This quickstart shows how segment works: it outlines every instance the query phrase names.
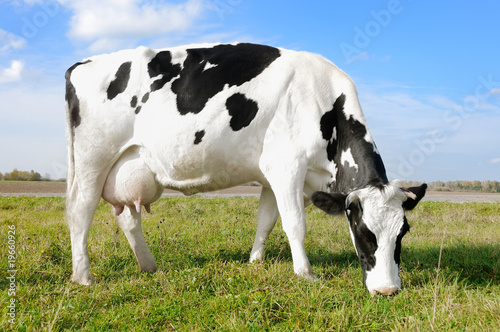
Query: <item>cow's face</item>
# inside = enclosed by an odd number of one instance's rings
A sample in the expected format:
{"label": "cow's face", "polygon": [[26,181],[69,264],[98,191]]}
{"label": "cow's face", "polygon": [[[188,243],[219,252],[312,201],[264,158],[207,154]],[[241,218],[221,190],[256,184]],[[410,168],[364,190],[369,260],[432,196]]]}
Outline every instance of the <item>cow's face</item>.
{"label": "cow's face", "polygon": [[353,192],[347,195],[338,193],[330,194],[319,192],[313,193],[312,200],[315,205],[330,214],[345,213],[349,222],[351,235],[363,272],[363,281],[371,294],[379,293],[389,295],[396,293],[401,287],[401,280],[399,276],[399,270],[401,246],[401,240],[409,228],[404,211],[414,208],[425,194],[426,185],[405,189],[391,183],[383,186],[371,186]]}

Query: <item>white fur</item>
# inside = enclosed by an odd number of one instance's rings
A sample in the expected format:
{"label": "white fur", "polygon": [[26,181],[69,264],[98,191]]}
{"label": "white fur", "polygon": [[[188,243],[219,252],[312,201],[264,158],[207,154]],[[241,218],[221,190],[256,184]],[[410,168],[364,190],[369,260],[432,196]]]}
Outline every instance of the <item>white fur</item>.
{"label": "white fur", "polygon": [[359,167],[358,166],[355,162],[351,152],[351,149],[349,148],[341,153],[341,163],[342,165],[347,162],[349,166],[355,168],[357,173]]}
{"label": "white fur", "polygon": [[205,66],[203,70],[204,71],[208,70],[209,69],[214,68],[218,66],[217,64],[213,64],[209,62],[206,62]]}

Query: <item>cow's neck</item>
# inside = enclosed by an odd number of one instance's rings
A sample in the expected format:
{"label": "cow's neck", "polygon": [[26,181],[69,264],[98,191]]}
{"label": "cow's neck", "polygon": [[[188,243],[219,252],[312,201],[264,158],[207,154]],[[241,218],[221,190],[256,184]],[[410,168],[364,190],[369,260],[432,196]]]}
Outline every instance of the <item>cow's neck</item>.
{"label": "cow's neck", "polygon": [[[369,185],[376,185],[389,183],[388,182],[384,165],[380,156],[373,148],[369,149],[357,150],[353,149],[347,150],[340,150],[338,153],[338,162],[336,159],[337,171],[335,181],[332,185],[332,192],[336,192],[349,193],[357,189],[361,189]],[[351,165],[347,160],[349,155],[349,151],[356,166]],[[346,155],[342,159],[342,154]],[[340,160],[344,161],[342,164]]]}
{"label": "cow's neck", "polygon": [[334,159],[337,169],[335,180],[332,184],[331,192],[338,192],[349,193],[354,190],[366,187],[368,185],[378,185],[388,183],[386,172],[382,159],[370,135],[366,126],[351,116],[347,120],[344,112],[337,112],[337,140],[330,143],[335,144],[335,155]]}

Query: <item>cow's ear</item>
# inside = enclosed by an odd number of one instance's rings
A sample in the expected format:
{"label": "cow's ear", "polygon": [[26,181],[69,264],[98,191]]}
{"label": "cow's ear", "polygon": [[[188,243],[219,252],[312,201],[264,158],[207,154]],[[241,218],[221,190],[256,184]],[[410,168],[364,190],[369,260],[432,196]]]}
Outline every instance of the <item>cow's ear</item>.
{"label": "cow's ear", "polygon": [[424,196],[426,192],[427,186],[425,183],[418,187],[402,188],[403,192],[407,195],[407,200],[403,202],[403,208],[406,210],[412,210]]}
{"label": "cow's ear", "polygon": [[345,212],[345,204],[347,195],[339,193],[328,193],[317,191],[312,194],[311,199],[314,205],[321,209],[329,214],[334,215],[340,214]]}

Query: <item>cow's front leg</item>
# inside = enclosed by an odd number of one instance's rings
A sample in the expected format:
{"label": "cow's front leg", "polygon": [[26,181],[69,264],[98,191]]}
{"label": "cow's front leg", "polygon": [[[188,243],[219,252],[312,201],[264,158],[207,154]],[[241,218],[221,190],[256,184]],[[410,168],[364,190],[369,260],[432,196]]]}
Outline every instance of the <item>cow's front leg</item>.
{"label": "cow's front leg", "polygon": [[257,217],[257,227],[255,239],[250,257],[250,262],[258,261],[263,259],[265,255],[265,245],[270,233],[274,227],[278,216],[278,210],[274,194],[271,188],[266,187],[262,187],[262,190],[259,202],[259,207]]}
{"label": "cow's front leg", "polygon": [[125,206],[124,210],[118,217],[119,224],[126,236],[142,271],[147,272],[154,272],[158,269],[154,258],[150,252],[144,238],[142,229],[141,214],[136,211],[136,209]]}
{"label": "cow's front leg", "polygon": [[304,186],[307,169],[307,162],[301,154],[296,155],[292,153],[298,148],[294,145],[290,146],[290,142],[293,142],[288,135],[279,132],[272,136],[267,137],[267,144],[263,150],[259,164],[260,169],[266,178],[274,194],[284,230],[289,240],[292,255],[294,270],[295,274],[306,279],[315,280],[310,263],[305,252],[304,243],[306,232],[306,219],[304,207]]}
{"label": "cow's front leg", "polygon": [[290,245],[293,260],[294,272],[299,276],[311,280],[316,280],[313,274],[312,269],[306,254],[304,246],[304,242],[306,234],[306,219],[304,207],[304,173],[306,168],[292,162],[275,165],[274,163],[273,167],[265,167],[268,171],[267,177],[273,190],[284,230],[288,238]]}
{"label": "cow's front leg", "polygon": [[290,244],[295,274],[306,279],[312,280],[316,280],[304,248],[304,243],[306,232],[306,220],[304,208],[304,202],[302,190],[301,191],[278,193],[275,191],[278,207],[281,217],[283,228],[288,238]]}

